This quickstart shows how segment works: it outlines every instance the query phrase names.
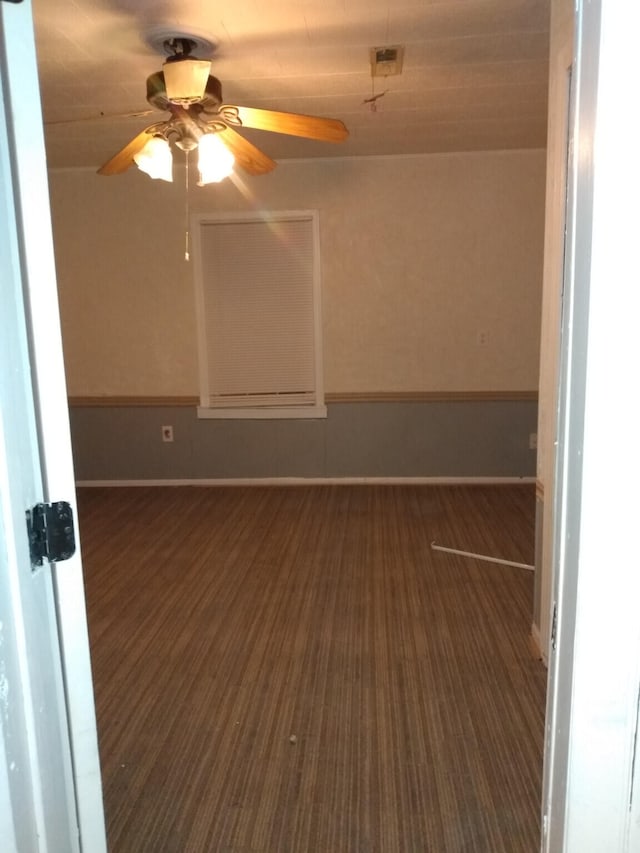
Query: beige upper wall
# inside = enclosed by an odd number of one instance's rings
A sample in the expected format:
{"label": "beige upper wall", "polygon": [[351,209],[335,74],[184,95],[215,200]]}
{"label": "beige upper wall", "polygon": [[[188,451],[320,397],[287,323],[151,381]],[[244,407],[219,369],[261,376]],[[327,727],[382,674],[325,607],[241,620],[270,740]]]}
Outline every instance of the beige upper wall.
{"label": "beige upper wall", "polygon": [[[236,211],[246,209],[316,209],[320,212],[325,384],[327,392],[434,391],[528,391],[537,389],[544,226],[545,151],[518,151],[393,158],[374,158],[282,163],[271,175],[190,191],[191,212]],[[185,196],[182,180],[172,185],[152,181],[134,168],[120,177],[104,178],[87,171],[59,171],[50,175],[53,219],[68,383],[70,395],[194,395],[198,394],[196,328],[191,265],[184,262]],[[478,332],[487,332],[488,345],[478,346]]]}

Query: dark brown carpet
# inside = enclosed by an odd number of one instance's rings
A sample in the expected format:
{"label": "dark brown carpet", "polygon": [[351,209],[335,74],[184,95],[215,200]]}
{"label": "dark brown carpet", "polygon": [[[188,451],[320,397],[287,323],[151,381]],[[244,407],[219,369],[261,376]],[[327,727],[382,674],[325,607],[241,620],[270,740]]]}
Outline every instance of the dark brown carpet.
{"label": "dark brown carpet", "polygon": [[538,849],[546,670],[529,652],[533,583],[531,572],[431,551],[432,542],[523,562],[533,563],[534,487],[307,486],[283,487],[81,489],[79,506],[109,842],[112,853],[533,853]]}

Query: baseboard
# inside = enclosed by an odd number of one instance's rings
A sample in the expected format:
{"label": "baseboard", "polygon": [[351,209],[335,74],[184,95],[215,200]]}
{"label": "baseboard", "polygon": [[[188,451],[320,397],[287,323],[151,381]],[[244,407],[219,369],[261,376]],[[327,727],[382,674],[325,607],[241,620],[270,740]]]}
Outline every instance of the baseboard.
{"label": "baseboard", "polygon": [[260,478],[145,479],[127,480],[80,480],[75,483],[78,488],[93,487],[182,486],[289,486],[312,485],[350,485],[365,484],[378,485],[495,485],[535,484],[535,477],[308,477],[269,477]]}

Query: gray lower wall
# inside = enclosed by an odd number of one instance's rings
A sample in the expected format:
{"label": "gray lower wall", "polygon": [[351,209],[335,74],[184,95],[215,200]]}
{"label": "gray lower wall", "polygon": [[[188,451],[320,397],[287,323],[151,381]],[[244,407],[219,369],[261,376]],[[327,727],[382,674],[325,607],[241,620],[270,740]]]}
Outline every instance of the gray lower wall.
{"label": "gray lower wall", "polygon": [[[329,404],[326,420],[198,420],[195,407],[143,406],[72,406],[70,413],[76,477],[78,481],[106,480],[267,478],[412,477],[535,477],[535,451],[529,450],[529,435],[537,430],[537,402],[527,400],[351,402]],[[174,427],[174,443],[164,443],[160,435],[163,424]]]}

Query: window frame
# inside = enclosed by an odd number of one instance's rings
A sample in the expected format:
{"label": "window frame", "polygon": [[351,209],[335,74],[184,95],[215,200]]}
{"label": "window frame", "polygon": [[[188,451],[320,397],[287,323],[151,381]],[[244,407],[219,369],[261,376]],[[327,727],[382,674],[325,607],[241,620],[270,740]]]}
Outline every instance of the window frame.
{"label": "window frame", "polygon": [[[327,418],[327,411],[324,398],[322,331],[322,308],[320,252],[319,217],[317,210],[283,210],[279,211],[265,211],[221,212],[192,214],[191,221],[192,247],[198,347],[198,366],[200,403],[196,411],[199,418],[210,419],[307,419]],[[205,304],[205,286],[202,251],[204,227],[217,224],[254,223],[269,225],[287,221],[309,221],[311,228],[311,267],[312,282],[314,374],[314,402],[294,405],[278,404],[274,405],[212,406],[209,379],[208,338]],[[274,393],[274,402],[278,397]]]}

